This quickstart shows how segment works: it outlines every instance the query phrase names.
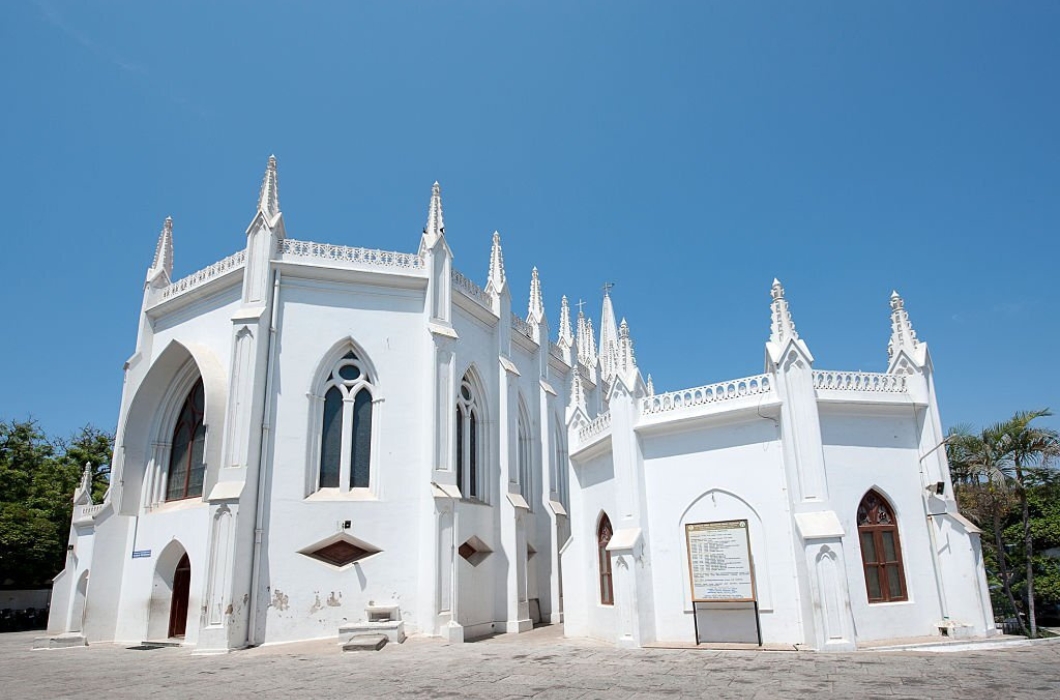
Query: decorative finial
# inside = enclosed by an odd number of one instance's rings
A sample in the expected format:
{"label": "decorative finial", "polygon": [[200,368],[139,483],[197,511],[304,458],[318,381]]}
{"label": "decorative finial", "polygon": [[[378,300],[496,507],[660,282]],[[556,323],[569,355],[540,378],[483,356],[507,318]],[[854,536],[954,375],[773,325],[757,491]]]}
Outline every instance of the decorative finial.
{"label": "decorative finial", "polygon": [[506,276],[504,266],[499,233],[495,231],[492,240],[492,246],[490,260],[490,266],[487,283],[486,291],[493,294],[500,294],[506,283]]}
{"label": "decorative finial", "polygon": [[892,328],[892,332],[888,347],[888,358],[892,359],[899,350],[904,349],[910,354],[916,351],[919,346],[919,341],[912,326],[907,312],[904,307],[904,302],[897,292],[893,290],[890,300]]}
{"label": "decorative finial", "polygon": [[579,351],[580,359],[585,366],[590,366],[596,362],[597,358],[597,352],[594,327],[591,318],[585,318],[585,346],[583,351],[579,340]]}
{"label": "decorative finial", "polygon": [[432,192],[429,207],[427,222],[424,229],[424,233],[432,242],[443,235],[445,230],[440,187],[439,182],[435,181],[432,187]]}
{"label": "decorative finial", "polygon": [[545,313],[540,281],[538,269],[534,266],[532,270],[527,322],[539,323],[544,319]]}
{"label": "decorative finial", "polygon": [[558,338],[557,344],[564,349],[572,347],[574,341],[571,324],[568,298],[564,295],[561,299],[561,307]]}
{"label": "decorative finial", "polygon": [[277,160],[274,155],[270,155],[263,180],[259,197],[259,210],[263,212],[267,217],[272,217],[279,213]]}
{"label": "decorative finial", "polygon": [[572,409],[580,408],[583,412],[587,412],[586,399],[581,379],[581,373],[578,367],[576,366],[572,368],[571,391],[569,404]]}
{"label": "decorative finial", "polygon": [[618,358],[617,366],[624,372],[627,372],[635,366],[635,358],[633,350],[633,346],[627,321],[623,318],[619,327]]}
{"label": "decorative finial", "polygon": [[654,396],[655,392],[652,376],[649,372],[646,381],[646,391],[648,396]]}
{"label": "decorative finial", "polygon": [[173,251],[173,223],[171,217],[166,217],[156,245],[156,249],[151,267],[151,273],[160,270],[165,270],[167,277],[172,277],[174,252]]}
{"label": "decorative finial", "polygon": [[74,505],[93,505],[91,493],[92,478],[93,472],[91,462],[86,462],[83,470],[81,479],[78,486],[75,490],[73,497],[73,501]]}
{"label": "decorative finial", "polygon": [[784,290],[779,281],[775,277],[771,289],[771,333],[770,340],[778,345],[790,339],[799,339],[791,315],[789,305],[784,296]]}

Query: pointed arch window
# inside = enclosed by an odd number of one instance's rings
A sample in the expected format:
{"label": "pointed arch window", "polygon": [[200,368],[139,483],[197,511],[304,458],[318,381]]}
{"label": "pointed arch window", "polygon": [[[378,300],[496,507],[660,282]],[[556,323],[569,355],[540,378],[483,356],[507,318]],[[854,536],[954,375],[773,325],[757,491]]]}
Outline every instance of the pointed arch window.
{"label": "pointed arch window", "polygon": [[607,547],[613,535],[612,525],[607,514],[602,514],[597,532],[598,561],[600,584],[600,600],[602,605],[614,605],[614,592],[611,559]]}
{"label": "pointed arch window", "polygon": [[567,479],[568,457],[565,442],[565,431],[557,417],[553,422],[554,426],[555,457],[552,469],[552,476],[553,489],[558,500],[565,508],[569,508]]}
{"label": "pointed arch window", "polygon": [[903,567],[898,529],[893,509],[887,500],[875,490],[870,490],[862,499],[857,512],[858,531],[869,603],[903,601],[908,600]]}
{"label": "pointed arch window", "polygon": [[518,438],[518,454],[517,475],[520,494],[533,511],[532,490],[532,446],[529,422],[521,406],[518,415],[518,424],[517,428]]}
{"label": "pointed arch window", "polygon": [[370,488],[371,479],[371,464],[374,387],[365,365],[353,351],[348,351],[333,367],[323,388],[323,413],[320,440],[320,453],[318,477],[318,488],[345,491]]}
{"label": "pointed arch window", "polygon": [[203,420],[205,399],[203,382],[201,377],[191,389],[182,406],[172,435],[170,455],[166,485],[166,501],[180,500],[202,496],[205,467],[204,463],[205,427]]}
{"label": "pointed arch window", "polygon": [[482,433],[481,429],[482,411],[476,390],[469,375],[465,374],[462,380],[456,407],[456,472],[457,484],[464,497],[473,500],[483,500],[483,491],[481,480]]}

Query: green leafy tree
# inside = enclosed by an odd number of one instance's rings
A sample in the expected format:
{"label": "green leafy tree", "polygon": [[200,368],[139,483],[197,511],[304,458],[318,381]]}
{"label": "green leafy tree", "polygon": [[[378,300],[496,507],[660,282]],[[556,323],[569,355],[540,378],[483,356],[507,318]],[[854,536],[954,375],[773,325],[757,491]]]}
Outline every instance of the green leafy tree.
{"label": "green leafy tree", "polygon": [[112,437],[88,425],[67,441],[50,441],[34,420],[0,422],[0,583],[27,586],[43,585],[49,582],[63,567],[72,511],[72,495],[80,481],[85,461],[94,465],[93,497],[102,496],[107,486],[109,457],[113,442]]}
{"label": "green leafy tree", "polygon": [[[1018,610],[1012,589],[1017,573],[1009,568],[1009,555],[1006,542],[1021,542],[1029,631],[1020,620],[1021,628],[1033,638],[1037,636],[1035,570],[1049,571],[1035,554],[1031,512],[1032,494],[1051,480],[1051,468],[1060,456],[1060,435],[1054,430],[1030,424],[1038,418],[1052,415],[1048,409],[1018,412],[1009,420],[984,429],[978,435],[959,429],[952,432],[947,445],[952,477],[958,489],[958,501],[970,516],[982,524],[989,522],[994,533],[997,561],[1006,596],[1014,609]],[[1016,538],[1012,529],[1005,530],[1013,516],[1013,496],[1018,505],[1017,521],[1020,537]]]}

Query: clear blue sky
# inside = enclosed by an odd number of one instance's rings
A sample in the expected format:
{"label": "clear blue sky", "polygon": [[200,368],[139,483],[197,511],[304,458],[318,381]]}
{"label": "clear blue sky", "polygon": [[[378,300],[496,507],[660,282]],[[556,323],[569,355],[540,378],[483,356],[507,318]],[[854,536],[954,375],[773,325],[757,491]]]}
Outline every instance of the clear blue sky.
{"label": "clear blue sky", "polygon": [[114,429],[125,360],[134,350],[143,281],[164,216],[174,217],[177,278],[242,248],[268,154],[279,157],[281,203],[291,238],[409,251],[417,249],[432,181],[442,182],[448,236],[457,268],[484,285],[492,231],[500,230],[517,310],[525,309],[531,265],[540,267],[549,318],[556,326],[561,293],[599,313],[601,284],[611,280],[617,313],[629,319],[639,363],[662,392],[761,372],[769,324],[768,291],[774,275],[786,286],[796,325],[822,368],[883,371],[889,334],[888,295],[898,288],[920,336],[932,349],[944,423],[988,424],[1023,408],[1060,407],[1060,375],[1045,351],[1060,347],[1056,302],[1060,180],[1060,2],[417,2],[94,2],[9,0],[0,4],[0,199],[3,225],[0,282],[4,313],[0,360],[0,419],[35,417],[49,433],[66,434],[87,423]]}

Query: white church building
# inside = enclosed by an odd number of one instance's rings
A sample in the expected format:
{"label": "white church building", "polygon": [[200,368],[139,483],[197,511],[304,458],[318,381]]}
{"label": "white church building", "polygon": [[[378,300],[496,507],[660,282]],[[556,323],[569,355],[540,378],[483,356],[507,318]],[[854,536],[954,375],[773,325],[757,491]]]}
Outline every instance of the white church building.
{"label": "white church building", "polygon": [[182,643],[203,654],[378,628],[399,642],[405,634],[437,635],[452,641],[530,630],[535,623],[564,623],[565,635],[594,638],[625,646],[733,642],[837,650],[899,637],[989,635],[994,627],[977,529],[957,513],[950,483],[927,346],[916,338],[900,296],[892,295],[886,373],[819,371],[806,342],[798,336],[780,282],[772,284],[771,325],[763,374],[658,395],[635,361],[629,326],[617,320],[606,292],[598,326],[562,300],[554,342],[536,268],[533,272],[527,314],[515,314],[498,235],[494,235],[483,289],[453,268],[437,182],[417,252],[399,253],[288,239],[279,202],[276,163],[271,157],[242,250],[189,276],[173,281],[173,226],[167,218],[147,275],[135,351],[126,363],[109,492],[97,505],[84,486],[77,491],[66,567],[54,582],[49,633],[65,640]]}

